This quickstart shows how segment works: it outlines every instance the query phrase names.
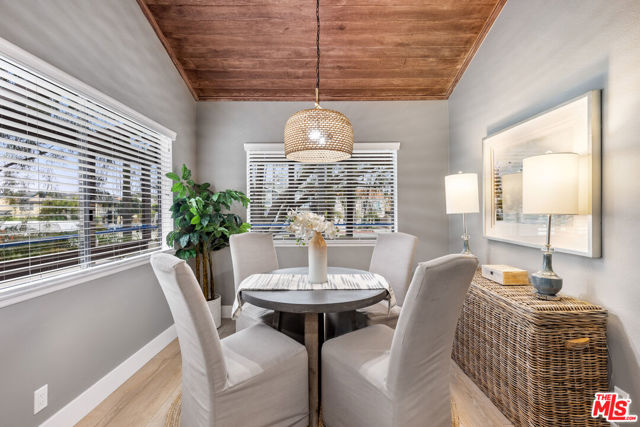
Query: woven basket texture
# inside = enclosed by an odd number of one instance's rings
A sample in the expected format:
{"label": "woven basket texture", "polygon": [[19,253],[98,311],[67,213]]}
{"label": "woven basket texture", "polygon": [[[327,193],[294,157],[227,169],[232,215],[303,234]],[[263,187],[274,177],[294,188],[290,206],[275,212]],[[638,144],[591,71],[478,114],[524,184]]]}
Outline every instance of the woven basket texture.
{"label": "woven basket texture", "polygon": [[482,277],[478,270],[468,293],[457,328],[452,357],[460,367],[483,391],[515,426],[578,426],[609,425],[600,418],[594,419],[590,417],[594,393],[608,391],[608,353],[606,337],[607,312],[599,306],[567,297],[554,301],[543,301],[535,297],[531,286],[503,286]]}
{"label": "woven basket texture", "polygon": [[354,134],[351,124],[347,117],[338,111],[328,109],[314,108],[299,111],[291,116],[286,123],[284,135],[285,154],[287,158],[295,161],[317,163],[335,162],[350,158],[353,151]]}

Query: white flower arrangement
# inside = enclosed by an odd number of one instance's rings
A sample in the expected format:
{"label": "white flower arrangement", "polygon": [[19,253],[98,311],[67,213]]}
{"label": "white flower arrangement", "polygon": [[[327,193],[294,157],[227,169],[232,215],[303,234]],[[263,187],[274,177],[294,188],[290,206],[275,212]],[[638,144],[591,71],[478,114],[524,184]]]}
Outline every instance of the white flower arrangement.
{"label": "white flower arrangement", "polygon": [[297,242],[304,244],[312,238],[315,232],[319,232],[329,239],[333,239],[337,236],[338,230],[337,226],[333,223],[325,219],[325,217],[308,211],[302,211],[292,210],[288,212],[288,223],[287,230],[293,233],[297,239]]}

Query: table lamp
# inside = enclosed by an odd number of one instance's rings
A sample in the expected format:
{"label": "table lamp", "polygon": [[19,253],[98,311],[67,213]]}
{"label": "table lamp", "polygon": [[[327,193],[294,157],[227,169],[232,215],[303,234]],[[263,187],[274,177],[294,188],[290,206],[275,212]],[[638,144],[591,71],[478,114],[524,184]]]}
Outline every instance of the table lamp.
{"label": "table lamp", "polygon": [[446,214],[462,214],[463,226],[464,233],[461,237],[464,243],[463,254],[471,255],[469,244],[469,235],[467,231],[465,216],[466,213],[479,213],[478,188],[478,183],[477,174],[473,173],[464,173],[460,172],[456,174],[445,176]]}
{"label": "table lamp", "polygon": [[562,279],[552,269],[552,257],[553,249],[550,244],[551,230],[551,215],[560,215],[577,214],[579,209],[578,194],[579,156],[575,153],[547,153],[547,154],[524,158],[523,163],[522,189],[523,193],[523,214],[540,214],[547,215],[546,243],[542,248],[543,254],[543,263],[542,270],[532,274],[531,280],[538,298],[548,300],[559,298],[555,295],[562,289]]}

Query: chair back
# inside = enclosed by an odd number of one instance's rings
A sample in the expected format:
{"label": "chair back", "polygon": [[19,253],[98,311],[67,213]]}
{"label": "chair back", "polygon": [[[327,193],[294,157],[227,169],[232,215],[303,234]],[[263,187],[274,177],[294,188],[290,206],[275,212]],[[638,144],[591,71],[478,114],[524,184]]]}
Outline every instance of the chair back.
{"label": "chair back", "polygon": [[163,291],[174,319],[182,357],[182,398],[181,425],[198,427],[211,426],[214,422],[214,403],[215,392],[223,389],[226,382],[227,372],[218,333],[200,287],[191,269],[185,261],[168,254],[154,254],[151,258],[151,265]]}
{"label": "chair back", "polygon": [[235,289],[237,289],[240,283],[247,277],[253,274],[266,273],[275,270],[279,268],[277,256],[273,241],[273,235],[268,233],[247,232],[249,233],[235,234],[230,236],[230,248],[233,268]]}
{"label": "chair back", "polygon": [[468,255],[447,255],[418,265],[407,294],[406,302],[402,309],[393,338],[390,353],[387,386],[392,396],[394,409],[394,425],[421,426],[428,419],[430,427],[451,426],[450,393],[449,387],[450,381],[451,354],[457,323],[465,297],[478,264],[477,257]]}
{"label": "chair back", "polygon": [[377,237],[376,243],[371,260],[369,271],[373,273],[379,274],[386,278],[393,290],[398,305],[403,306],[412,269],[417,242],[417,237],[405,233],[395,232],[393,233],[379,233]]}

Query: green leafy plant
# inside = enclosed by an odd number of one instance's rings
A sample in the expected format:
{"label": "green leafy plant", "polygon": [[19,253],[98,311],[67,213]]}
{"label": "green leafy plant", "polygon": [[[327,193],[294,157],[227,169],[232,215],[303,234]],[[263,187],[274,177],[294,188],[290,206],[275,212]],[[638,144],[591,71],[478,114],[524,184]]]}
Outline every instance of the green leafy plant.
{"label": "green leafy plant", "polygon": [[209,183],[198,184],[193,181],[191,171],[183,164],[181,175],[171,172],[165,175],[173,181],[171,190],[174,194],[174,201],[170,209],[174,220],[174,230],[167,235],[167,244],[176,248],[176,256],[186,260],[195,259],[195,274],[202,288],[205,298],[209,300],[215,297],[213,278],[213,265],[211,252],[216,251],[228,246],[230,235],[249,231],[250,225],[242,220],[240,216],[229,211],[234,203],[239,203],[246,208],[249,200],[243,192],[232,190],[228,190],[217,192],[213,191]]}

